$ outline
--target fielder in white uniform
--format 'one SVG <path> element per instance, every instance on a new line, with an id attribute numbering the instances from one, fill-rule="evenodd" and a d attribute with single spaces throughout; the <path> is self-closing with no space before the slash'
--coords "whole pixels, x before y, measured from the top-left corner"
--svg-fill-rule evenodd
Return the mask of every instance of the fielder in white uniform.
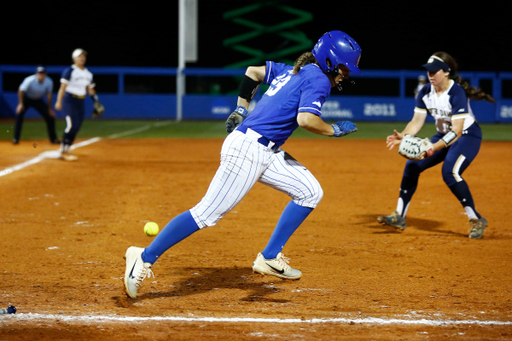
<path id="1" fill-rule="evenodd" d="M 387 145 L 390 149 L 399 144 L 405 134 L 416 135 L 424 125 L 427 115 L 430 114 L 435 120 L 437 132 L 431 139 L 434 151 L 433 155 L 419 161 L 407 160 L 400 187 L 400 192 L 396 210 L 389 216 L 378 216 L 377 221 L 383 224 L 392 226 L 402 231 L 406 229 L 406 217 L 410 203 L 418 185 L 419 178 L 422 172 L 441 163 L 443 180 L 461 204 L 466 212 L 469 220 L 469 238 L 474 239 L 482 238 L 488 221 L 476 209 L 474 201 L 468 185 L 462 175 L 476 157 L 480 149 L 482 138 L 482 133 L 470 106 L 470 99 L 494 101 L 492 97 L 479 89 L 470 86 L 460 78 L 457 72 L 458 66 L 454 59 L 447 53 L 442 51 L 433 54 L 423 66 L 427 69 L 429 82 L 418 93 L 413 117 L 404 130 L 400 133 L 395 130 L 393 135 L 387 136 Z"/>
<path id="2" fill-rule="evenodd" d="M 86 51 L 80 48 L 73 51 L 72 56 L 74 64 L 64 70 L 60 79 L 61 84 L 59 89 L 55 106 L 55 110 L 61 110 L 66 120 L 66 127 L 63 136 L 61 147 L 61 154 L 60 158 L 67 161 L 73 161 L 78 160 L 76 156 L 71 154 L 71 147 L 74 142 L 84 120 L 85 114 L 85 98 L 88 93 L 95 102 L 98 100 L 93 79 L 93 75 L 85 66 L 87 55 Z"/>
<path id="3" fill-rule="evenodd" d="M 225 140 L 221 152 L 221 163 L 204 197 L 196 206 L 172 219 L 162 231 L 147 248 L 129 247 L 126 252 L 125 290 L 130 297 L 136 298 L 138 289 L 145 278 L 152 275 L 152 265 L 166 250 L 200 229 L 214 225 L 240 202 L 257 181 L 289 195 L 291 200 L 284 210 L 266 247 L 256 258 L 253 264 L 253 270 L 258 273 L 272 275 L 285 279 L 300 279 L 301 271 L 291 268 L 281 251 L 290 237 L 322 199 L 323 193 L 321 186 L 312 174 L 296 160 L 280 148 L 298 126 L 317 134 L 337 137 L 346 135 L 358 130 L 352 122 L 341 121 L 331 125 L 321 120 L 321 107 L 330 93 L 331 87 L 337 86 L 341 88 L 348 80 L 350 71 L 360 75 L 358 66 L 361 50 L 355 40 L 342 31 L 331 31 L 322 36 L 312 50 L 299 57 L 294 66 L 268 61 L 265 66 L 249 67 L 241 84 L 237 107 L 225 123 L 229 134 Z M 261 82 L 270 86 L 249 116 L 247 109 Z"/>

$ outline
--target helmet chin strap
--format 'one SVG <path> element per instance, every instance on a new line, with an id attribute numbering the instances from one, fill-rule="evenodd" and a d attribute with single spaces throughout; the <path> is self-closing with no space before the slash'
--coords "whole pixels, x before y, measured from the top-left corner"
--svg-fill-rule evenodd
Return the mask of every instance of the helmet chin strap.
<path id="1" fill-rule="evenodd" d="M 336 84 L 337 89 L 340 91 L 344 90 L 342 89 L 347 89 L 355 85 L 355 81 L 349 78 L 344 76 L 343 73 L 341 73 L 334 71 L 332 71 L 328 74 L 330 74 L 334 82 L 336 78 L 339 74 L 342 78 L 342 79 L 343 80 Z"/>
<path id="2" fill-rule="evenodd" d="M 342 91 L 343 89 L 347 89 L 355 85 L 355 81 L 353 80 L 348 78 L 344 78 L 342 81 L 337 84 L 337 87 L 339 91 Z"/>

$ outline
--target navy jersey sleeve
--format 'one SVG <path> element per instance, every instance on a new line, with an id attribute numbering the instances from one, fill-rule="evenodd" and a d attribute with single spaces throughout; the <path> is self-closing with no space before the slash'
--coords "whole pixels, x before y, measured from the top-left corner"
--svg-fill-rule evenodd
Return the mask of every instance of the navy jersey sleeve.
<path id="1" fill-rule="evenodd" d="M 464 90 L 459 84 L 455 84 L 450 91 L 450 102 L 452 109 L 452 118 L 459 115 L 465 115 L 469 113 L 468 106 L 468 102 L 467 97 Z"/>
<path id="2" fill-rule="evenodd" d="M 431 83 L 428 83 L 424 85 L 419 92 L 416 98 L 416 107 L 420 109 L 427 109 L 425 102 L 424 103 L 423 98 L 430 92 L 431 84 Z"/>
<path id="3" fill-rule="evenodd" d="M 71 78 L 72 69 L 71 67 L 67 67 L 62 73 L 61 78 L 61 82 L 68 83 Z"/>

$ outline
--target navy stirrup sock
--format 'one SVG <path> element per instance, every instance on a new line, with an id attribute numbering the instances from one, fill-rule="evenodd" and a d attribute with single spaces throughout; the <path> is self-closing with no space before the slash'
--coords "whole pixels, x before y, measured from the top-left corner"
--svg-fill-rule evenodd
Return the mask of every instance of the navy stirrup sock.
<path id="1" fill-rule="evenodd" d="M 143 261 L 153 264 L 164 252 L 176 244 L 199 230 L 199 229 L 189 210 L 172 219 L 165 227 L 155 238 L 151 244 L 146 248 L 142 254 Z"/>
<path id="2" fill-rule="evenodd" d="M 403 218 L 404 214 L 404 213 L 415 192 L 417 188 L 418 182 L 418 178 L 416 177 L 411 177 L 404 175 L 401 184 L 399 197 L 402 199 L 403 203 L 403 212 L 398 212 Z"/>
<path id="3" fill-rule="evenodd" d="M 476 211 L 474 201 L 472 197 L 471 193 L 467 184 L 465 181 L 459 181 L 461 182 L 456 182 L 455 184 L 448 186 L 452 192 L 457 198 L 464 208 L 469 207 L 474 211 L 477 216 L 477 218 L 481 218 L 481 215 Z"/>
<path id="4" fill-rule="evenodd" d="M 307 217 L 312 212 L 313 208 L 299 206 L 292 201 L 287 206 L 283 212 L 271 237 L 266 247 L 262 252 L 263 257 L 266 259 L 271 259 L 276 258 L 277 254 L 282 251 L 283 247 L 291 236 Z"/>

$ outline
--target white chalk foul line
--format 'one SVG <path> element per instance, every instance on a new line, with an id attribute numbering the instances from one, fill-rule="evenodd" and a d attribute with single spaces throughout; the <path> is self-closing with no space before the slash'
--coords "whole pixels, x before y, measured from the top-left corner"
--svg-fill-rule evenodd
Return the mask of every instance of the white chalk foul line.
<path id="1" fill-rule="evenodd" d="M 36 157 L 20 164 L 4 169 L 0 171 L 0 177 L 7 175 L 27 167 L 38 163 L 46 159 L 55 159 L 60 157 L 60 150 L 54 150 L 52 151 L 47 151 L 43 152 Z M 81 142 L 71 146 L 71 149 L 79 148 L 96 142 L 100 140 L 99 136 L 91 139 Z"/>
<path id="2" fill-rule="evenodd" d="M 20 164 L 0 170 L 0 177 L 7 175 L 27 167 L 38 163 L 46 159 L 52 159 L 59 158 L 60 154 L 59 149 L 54 151 L 46 151 L 40 154 L 36 157 Z M 138 133 L 144 131 L 148 130 L 153 127 L 157 127 L 166 125 L 171 123 L 169 122 L 160 122 L 152 124 L 143 126 L 139 128 L 115 134 L 108 136 L 108 138 L 112 139 L 130 135 Z M 91 139 L 74 144 L 70 148 L 74 149 L 89 145 L 93 143 L 98 142 L 102 138 L 96 137 Z"/>
<path id="3" fill-rule="evenodd" d="M 307 319 L 289 319 L 267 318 L 225 318 L 203 317 L 180 317 L 164 316 L 142 317 L 132 317 L 126 316 L 122 317 L 116 316 L 93 315 L 83 316 L 60 315 L 29 313 L 23 313 L 14 315 L 7 315 L 7 318 L 26 321 L 33 320 L 56 320 L 66 322 L 143 322 L 151 321 L 172 322 L 200 322 L 223 323 L 276 323 L 299 324 L 338 323 L 360 323 L 365 324 L 388 325 L 398 324 L 405 325 L 444 326 L 449 325 L 501 325 L 508 326 L 512 325 L 512 321 L 472 320 L 454 320 L 444 319 L 434 320 L 422 318 L 418 319 L 404 319 L 392 318 L 388 319 L 371 317 L 361 318 L 357 318 Z"/>
<path id="4" fill-rule="evenodd" d="M 159 122 L 147 125 L 131 130 L 115 134 L 108 136 L 108 138 L 117 138 L 134 134 L 144 131 L 148 130 L 151 128 L 155 127 L 159 127 L 171 124 L 170 120 L 165 122 Z"/>

